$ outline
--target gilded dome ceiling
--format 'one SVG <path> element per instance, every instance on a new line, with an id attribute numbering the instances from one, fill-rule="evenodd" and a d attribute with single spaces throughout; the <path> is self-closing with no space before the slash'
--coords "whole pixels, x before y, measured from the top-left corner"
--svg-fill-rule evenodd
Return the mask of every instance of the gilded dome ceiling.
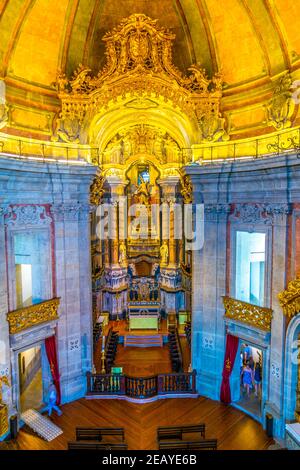
<path id="1" fill-rule="evenodd" d="M 222 71 L 224 85 L 222 110 L 231 122 L 231 134 L 235 137 L 263 133 L 269 127 L 265 121 L 265 105 L 272 95 L 277 80 L 286 71 L 290 71 L 293 80 L 300 77 L 300 32 L 298 16 L 300 8 L 300 0 L 167 0 L 61 0 L 57 2 L 50 0 L 1 0 L 0 5 L 0 73 L 7 83 L 7 98 L 11 105 L 12 116 L 9 127 L 19 128 L 20 133 L 27 131 L 24 121 L 31 120 L 33 129 L 46 139 L 53 113 L 57 112 L 59 105 L 53 84 L 60 69 L 70 78 L 80 63 L 89 66 L 95 74 L 104 66 L 105 60 L 103 36 L 119 24 L 122 19 L 134 13 L 143 13 L 158 21 L 159 26 L 170 29 L 176 36 L 173 49 L 173 62 L 184 74 L 192 64 L 197 63 L 204 67 L 210 77 Z M 31 106 L 30 115 L 24 118 L 24 110 Z M 299 122 L 294 115 L 294 124 Z"/>

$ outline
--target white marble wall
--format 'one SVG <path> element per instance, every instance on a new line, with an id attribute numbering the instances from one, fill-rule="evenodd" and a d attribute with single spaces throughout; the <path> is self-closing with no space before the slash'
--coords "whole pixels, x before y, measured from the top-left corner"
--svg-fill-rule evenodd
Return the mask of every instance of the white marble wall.
<path id="1" fill-rule="evenodd" d="M 220 165 L 192 165 L 185 168 L 186 172 L 192 178 L 195 202 L 205 202 L 205 243 L 202 250 L 193 252 L 192 336 L 192 356 L 193 366 L 198 372 L 197 382 L 199 393 L 219 400 L 220 387 L 224 356 L 225 334 L 224 309 L 221 296 L 225 294 L 227 285 L 229 295 L 233 296 L 232 285 L 233 272 L 232 243 L 229 224 L 233 216 L 235 225 L 247 226 L 251 230 L 266 230 L 270 241 L 267 247 L 268 257 L 265 306 L 274 310 L 271 336 L 265 345 L 265 356 L 268 362 L 265 369 L 267 374 L 264 398 L 267 402 L 261 419 L 264 426 L 265 412 L 271 412 L 274 418 L 274 434 L 281 437 L 284 435 L 284 418 L 285 348 L 286 321 L 276 295 L 286 287 L 286 270 L 289 262 L 287 245 L 288 241 L 288 215 L 294 203 L 300 203 L 300 163 L 296 156 L 289 155 L 289 159 L 282 157 L 255 160 L 250 162 L 238 162 Z M 233 213 L 238 205 L 241 210 L 233 214 L 228 215 L 228 207 Z"/>
<path id="2" fill-rule="evenodd" d="M 61 379 L 62 401 L 67 402 L 84 396 L 86 387 L 85 372 L 91 369 L 92 359 L 92 309 L 90 255 L 90 218 L 89 191 L 90 185 L 97 171 L 95 167 L 85 164 L 73 166 L 61 164 L 46 164 L 0 158 L 0 206 L 24 204 L 29 207 L 48 207 L 50 223 L 49 228 L 49 244 L 53 249 L 49 258 L 51 278 L 52 297 L 60 297 L 59 319 L 56 331 L 58 346 L 58 356 Z M 6 281 L 6 259 L 4 237 L 5 230 L 3 217 L 0 216 L 0 339 L 8 346 L 13 343 L 14 352 L 18 349 L 18 337 L 13 339 L 9 337 L 6 315 L 9 308 Z M 21 217 L 18 228 L 27 227 L 29 222 L 31 231 L 42 222 L 36 220 L 36 217 L 29 221 Z M 0 362 L 4 367 L 9 367 L 12 358 L 8 347 Z M 7 253 L 9 259 L 12 253 Z"/>

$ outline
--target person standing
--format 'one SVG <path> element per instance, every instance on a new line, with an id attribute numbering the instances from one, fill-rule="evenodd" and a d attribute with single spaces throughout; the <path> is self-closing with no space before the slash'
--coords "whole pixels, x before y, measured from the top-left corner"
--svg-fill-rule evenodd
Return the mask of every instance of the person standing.
<path id="1" fill-rule="evenodd" d="M 244 365 L 243 372 L 243 385 L 247 392 L 247 396 L 249 399 L 250 395 L 250 389 L 252 388 L 253 380 L 253 371 L 250 367 L 248 362 Z"/>
<path id="2" fill-rule="evenodd" d="M 259 362 L 258 361 L 255 365 L 254 377 L 255 389 L 255 395 L 257 398 L 260 394 L 261 396 L 261 391 L 262 373 L 261 366 Z"/>

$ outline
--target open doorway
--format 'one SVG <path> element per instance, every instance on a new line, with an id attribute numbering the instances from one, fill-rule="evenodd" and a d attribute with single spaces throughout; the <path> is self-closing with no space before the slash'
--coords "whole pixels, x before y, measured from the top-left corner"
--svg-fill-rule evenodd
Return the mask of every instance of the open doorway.
<path id="1" fill-rule="evenodd" d="M 262 399 L 263 367 L 263 351 L 256 347 L 247 343 L 241 343 L 240 346 L 239 356 L 240 360 L 240 397 L 237 403 L 238 405 L 246 410 L 251 414 L 259 418 L 261 417 Z"/>
<path id="2" fill-rule="evenodd" d="M 20 411 L 23 412 L 29 409 L 39 409 L 43 403 L 43 390 L 42 367 L 42 354 L 40 346 L 36 346 L 19 353 L 18 357 L 19 375 L 20 397 Z"/>

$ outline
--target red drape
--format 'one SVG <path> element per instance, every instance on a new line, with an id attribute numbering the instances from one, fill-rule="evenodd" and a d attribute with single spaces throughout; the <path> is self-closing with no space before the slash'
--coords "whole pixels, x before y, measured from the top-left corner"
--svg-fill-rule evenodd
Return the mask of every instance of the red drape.
<path id="1" fill-rule="evenodd" d="M 223 377 L 222 381 L 221 388 L 220 400 L 224 403 L 228 404 L 231 403 L 231 395 L 230 384 L 229 380 L 234 364 L 238 348 L 239 340 L 240 339 L 227 333 L 226 340 L 226 347 L 222 377 Z"/>
<path id="2" fill-rule="evenodd" d="M 47 355 L 54 384 L 56 388 L 57 394 L 57 405 L 61 404 L 61 399 L 60 380 L 58 364 L 57 357 L 56 345 L 56 341 L 55 336 L 53 336 L 45 339 L 45 346 Z"/>

